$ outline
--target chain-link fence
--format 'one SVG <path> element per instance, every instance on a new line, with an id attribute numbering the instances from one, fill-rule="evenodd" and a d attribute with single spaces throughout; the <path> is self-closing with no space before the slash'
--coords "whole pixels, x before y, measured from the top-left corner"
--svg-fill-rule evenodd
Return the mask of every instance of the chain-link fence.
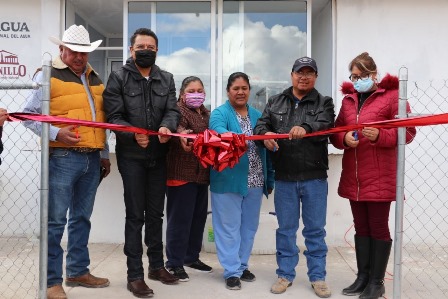
<path id="1" fill-rule="evenodd" d="M 417 137 L 406 148 L 405 195 L 403 247 L 402 262 L 402 278 L 401 289 L 404 298 L 448 298 L 448 216 L 448 150 L 448 125 L 438 125 L 418 128 Z M 5 123 L 3 134 L 4 151 L 2 157 L 0 188 L 0 298 L 36 298 L 39 286 L 39 236 L 40 172 L 40 139 L 18 122 Z M 408 82 L 408 96 L 413 112 L 419 114 L 448 113 L 448 80 L 426 82 Z M 30 92 L 31 81 L 5 80 L 0 78 L 0 95 L 1 107 L 6 107 L 9 112 L 21 111 L 25 101 Z"/>
<path id="2" fill-rule="evenodd" d="M 2 154 L 2 163 L 0 167 L 0 289 L 0 298 L 36 298 L 39 284 L 39 185 L 40 161 L 39 138 L 18 122 L 6 122 L 3 129 L 3 138 L 4 150 Z M 0 79 L 0 96 L 1 106 L 12 112 L 21 111 L 26 98 L 30 94 L 31 81 Z"/>
<path id="3" fill-rule="evenodd" d="M 406 146 L 405 197 L 403 228 L 404 229 L 402 259 L 403 263 L 402 272 L 402 294 L 404 298 L 448 298 L 448 125 L 443 125 L 419 127 L 417 135 L 413 142 Z M 448 113 L 448 80 L 435 80 L 428 82 L 408 82 L 408 96 L 413 112 L 419 114 Z"/>

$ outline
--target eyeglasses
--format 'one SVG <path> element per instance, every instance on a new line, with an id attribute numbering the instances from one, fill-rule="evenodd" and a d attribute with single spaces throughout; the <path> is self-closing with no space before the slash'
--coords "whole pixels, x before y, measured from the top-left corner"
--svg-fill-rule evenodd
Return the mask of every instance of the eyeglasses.
<path id="1" fill-rule="evenodd" d="M 351 74 L 349 77 L 349 79 L 353 82 L 357 82 L 359 79 L 364 80 L 368 79 L 370 75 L 369 73 L 362 73 L 361 75 Z"/>
<path id="2" fill-rule="evenodd" d="M 292 72 L 299 78 L 305 78 L 309 79 L 314 77 L 316 73 L 314 72 Z"/>

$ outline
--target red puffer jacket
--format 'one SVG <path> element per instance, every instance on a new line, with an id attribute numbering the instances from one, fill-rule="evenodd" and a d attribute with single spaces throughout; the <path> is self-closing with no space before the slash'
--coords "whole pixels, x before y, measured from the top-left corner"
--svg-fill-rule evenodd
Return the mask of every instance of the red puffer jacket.
<path id="1" fill-rule="evenodd" d="M 394 129 L 380 129 L 378 138 L 376 142 L 371 142 L 359 132 L 359 145 L 355 148 L 349 148 L 344 143 L 345 132 L 334 134 L 330 137 L 330 141 L 336 148 L 344 149 L 342 164 L 342 171 L 338 191 L 339 196 L 352 200 L 363 201 L 394 201 L 396 193 L 397 140 L 398 130 Z M 398 112 L 398 78 L 387 74 L 379 84 L 377 90 L 365 101 L 358 114 L 358 95 L 351 82 L 344 82 L 341 87 L 341 91 L 345 96 L 338 116 L 335 123 L 335 127 L 353 124 L 395 119 Z M 407 127 L 406 143 L 411 143 L 416 133 L 415 127 Z M 410 113 L 410 107 L 407 103 L 407 112 Z"/>

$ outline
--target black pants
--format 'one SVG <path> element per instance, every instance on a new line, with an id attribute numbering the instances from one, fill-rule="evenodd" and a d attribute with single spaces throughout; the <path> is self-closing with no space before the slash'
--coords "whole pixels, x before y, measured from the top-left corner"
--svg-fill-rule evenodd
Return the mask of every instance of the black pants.
<path id="1" fill-rule="evenodd" d="M 117 162 L 119 171 L 122 177 L 124 189 L 124 197 L 126 212 L 124 253 L 127 257 L 127 273 L 128 281 L 144 278 L 144 273 L 142 259 L 143 252 L 142 241 L 142 228 L 145 224 L 145 233 L 144 242 L 148 248 L 147 252 L 150 268 L 157 269 L 164 265 L 163 254 L 162 227 L 166 185 L 166 164 L 164 159 L 153 161 L 129 159 L 117 156 Z"/>
<path id="2" fill-rule="evenodd" d="M 180 186 L 167 187 L 167 222 L 166 241 L 167 267 L 177 267 L 194 262 L 199 259 L 199 254 L 201 250 L 205 223 L 206 222 L 208 202 L 208 185 L 204 184 L 188 183 Z"/>

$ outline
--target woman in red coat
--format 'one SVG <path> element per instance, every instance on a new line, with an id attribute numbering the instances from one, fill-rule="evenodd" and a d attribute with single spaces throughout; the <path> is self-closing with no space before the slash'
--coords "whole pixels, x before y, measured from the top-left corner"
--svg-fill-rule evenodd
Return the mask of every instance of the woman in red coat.
<path id="1" fill-rule="evenodd" d="M 385 294 L 384 278 L 392 243 L 388 223 L 391 202 L 395 200 L 396 194 L 397 134 L 397 128 L 385 129 L 365 126 L 362 130 L 338 133 L 331 136 L 330 141 L 336 147 L 344 150 L 342 162 L 342 171 L 338 191 L 339 196 L 349 199 L 354 220 L 355 234 L 355 247 L 358 271 L 357 278 L 353 284 L 343 290 L 342 293 L 349 296 L 361 294 L 359 298 L 379 298 Z M 398 78 L 388 74 L 378 83 L 377 78 L 378 74 L 376 64 L 368 53 L 364 52 L 353 59 L 349 64 L 350 78 L 351 82 L 343 82 L 341 90 L 345 96 L 338 116 L 335 123 L 335 127 L 355 124 L 395 119 L 398 112 Z M 415 127 L 407 127 L 406 132 L 406 143 L 411 142 L 416 133 Z M 406 112 L 410 113 L 410 108 L 408 103 Z"/>

